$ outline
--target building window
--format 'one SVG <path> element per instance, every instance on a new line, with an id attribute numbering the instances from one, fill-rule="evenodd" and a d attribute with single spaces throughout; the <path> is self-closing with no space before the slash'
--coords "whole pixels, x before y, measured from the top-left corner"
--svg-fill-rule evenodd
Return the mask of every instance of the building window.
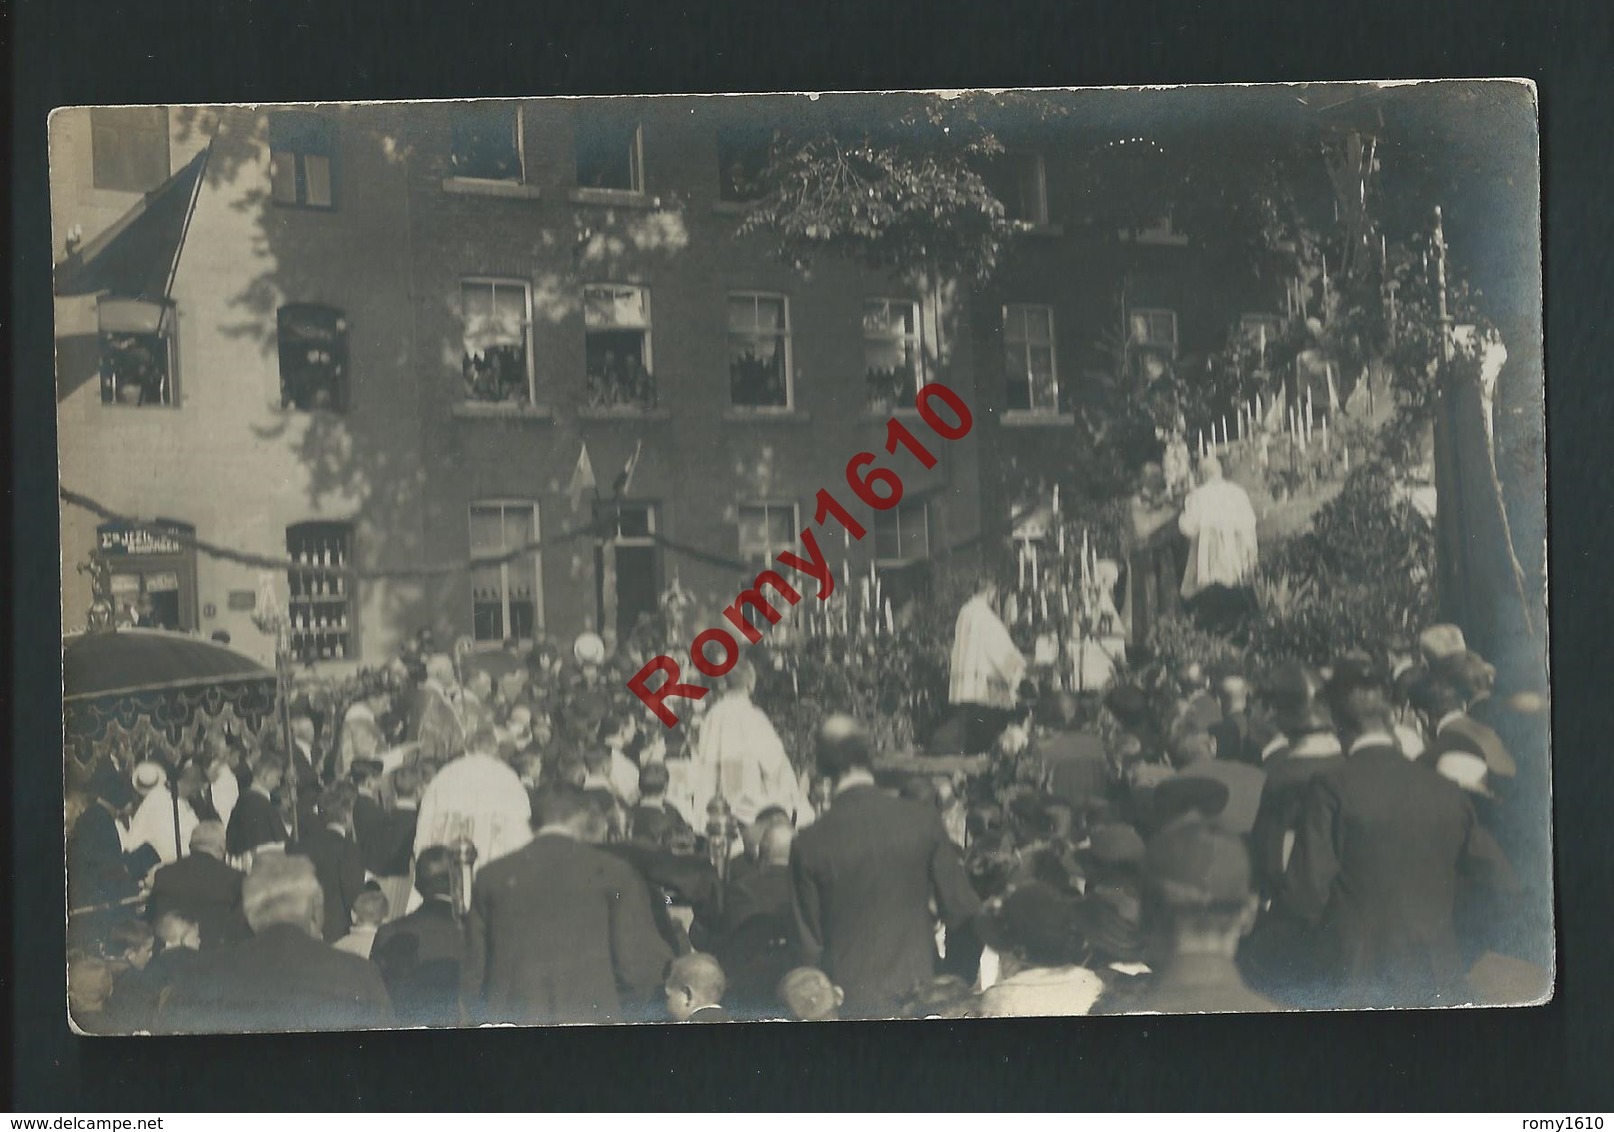
<path id="1" fill-rule="evenodd" d="M 585 350 L 589 405 L 653 408 L 658 399 L 652 374 L 650 293 L 646 287 L 590 284 L 584 288 Z"/>
<path id="2" fill-rule="evenodd" d="M 166 107 L 114 107 L 92 109 L 90 113 L 93 184 L 95 188 L 131 192 L 145 192 L 164 182 L 170 174 L 168 115 Z"/>
<path id="3" fill-rule="evenodd" d="M 614 190 L 638 193 L 644 192 L 642 129 L 638 122 L 614 121 L 610 119 L 581 118 L 577 125 L 575 139 L 577 183 L 580 188 Z"/>
<path id="4" fill-rule="evenodd" d="M 928 507 L 923 499 L 901 501 L 895 508 L 874 512 L 873 530 L 876 561 L 878 565 L 901 565 L 930 558 Z"/>
<path id="5" fill-rule="evenodd" d="M 1160 309 L 1133 309 L 1128 314 L 1129 340 L 1132 345 L 1165 351 L 1174 357 L 1177 349 L 1177 320 L 1175 311 Z"/>
<path id="6" fill-rule="evenodd" d="M 773 568 L 775 557 L 779 552 L 793 549 L 799 536 L 800 526 L 797 506 L 792 503 L 748 503 L 738 507 L 739 548 L 740 558 L 758 571 Z"/>
<path id="7" fill-rule="evenodd" d="M 176 362 L 175 307 L 171 304 L 132 299 L 102 298 L 98 304 L 101 390 L 103 403 L 137 406 L 168 406 L 176 403 L 175 390 Z"/>
<path id="8" fill-rule="evenodd" d="M 521 182 L 523 178 L 520 106 L 475 103 L 458 105 L 451 110 L 451 166 L 453 175 L 471 179 Z"/>
<path id="9" fill-rule="evenodd" d="M 301 411 L 324 410 L 343 411 L 346 407 L 346 383 L 348 352 L 346 319 L 339 310 L 311 304 L 292 304 L 280 308 L 278 314 L 278 341 L 282 407 Z"/>
<path id="10" fill-rule="evenodd" d="M 747 202 L 759 199 L 764 195 L 763 174 L 767 165 L 774 135 L 771 128 L 756 126 L 736 126 L 719 127 L 717 136 L 718 154 L 719 196 L 722 201 Z"/>
<path id="11" fill-rule="evenodd" d="M 467 401 L 528 404 L 534 400 L 531 359 L 531 313 L 529 284 L 520 280 L 463 280 L 461 294 L 464 327 L 463 350 L 463 375 Z"/>
<path id="12" fill-rule="evenodd" d="M 541 624 L 541 566 L 536 549 L 510 554 L 537 541 L 540 535 L 538 504 L 514 501 L 475 503 L 470 508 L 470 550 L 472 561 L 472 595 L 473 639 L 479 642 L 533 641 Z"/>
<path id="13" fill-rule="evenodd" d="M 728 300 L 728 331 L 732 404 L 739 407 L 763 409 L 788 409 L 792 403 L 789 314 L 788 301 L 784 296 L 752 293 L 730 293 Z"/>
<path id="14" fill-rule="evenodd" d="M 1048 224 L 1046 181 L 1044 158 L 1040 154 L 1028 152 L 1012 152 L 1003 155 L 997 162 L 987 182 L 1004 206 L 1006 219 L 1034 225 Z"/>
<path id="15" fill-rule="evenodd" d="M 1007 388 L 1006 408 L 1010 410 L 1041 412 L 1057 412 L 1059 407 L 1057 369 L 1052 308 L 1047 306 L 1010 304 L 1003 308 L 1005 355 L 1005 369 Z"/>
<path id="16" fill-rule="evenodd" d="M 271 196 L 275 203 L 328 209 L 334 206 L 333 177 L 333 162 L 336 146 L 335 124 L 328 119 L 302 112 L 275 112 L 269 120 Z"/>
<path id="17" fill-rule="evenodd" d="M 313 522 L 287 527 L 287 552 L 295 566 L 289 571 L 289 611 L 292 655 L 300 661 L 339 660 L 353 658 L 353 628 L 355 617 L 352 588 L 346 578 L 332 570 L 350 567 L 353 540 L 352 525 L 345 523 Z"/>
<path id="18" fill-rule="evenodd" d="M 911 405 L 924 379 L 924 362 L 918 303 L 910 300 L 890 299 L 869 299 L 864 302 L 863 328 L 866 394 L 869 407 L 882 411 L 901 405 Z"/>

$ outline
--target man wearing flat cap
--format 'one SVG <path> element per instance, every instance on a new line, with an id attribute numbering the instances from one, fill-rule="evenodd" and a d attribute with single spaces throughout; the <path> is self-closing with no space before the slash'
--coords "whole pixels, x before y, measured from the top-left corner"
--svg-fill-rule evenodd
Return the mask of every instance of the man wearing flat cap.
<path id="1" fill-rule="evenodd" d="M 1240 943 L 1255 921 L 1257 900 L 1252 891 L 1249 856 L 1241 839 L 1200 818 L 1189 816 L 1160 831 L 1149 843 L 1145 860 L 1145 918 L 1155 972 L 1146 989 L 1134 997 L 1108 996 L 1100 1005 L 1101 1013 L 1189 1013 L 1273 1011 L 1281 1007 L 1246 987 L 1235 961 Z"/>
<path id="2" fill-rule="evenodd" d="M 1345 763 L 1315 777 L 1308 791 L 1292 857 L 1285 872 L 1278 901 L 1285 911 L 1317 929 L 1320 953 L 1338 989 L 1339 1006 L 1440 1005 L 1460 1001 L 1463 970 L 1453 920 L 1461 872 L 1473 851 L 1477 818 L 1462 790 L 1424 765 L 1406 760 L 1394 737 L 1387 679 L 1366 659 L 1346 657 L 1337 664 L 1326 693 L 1347 749 Z"/>

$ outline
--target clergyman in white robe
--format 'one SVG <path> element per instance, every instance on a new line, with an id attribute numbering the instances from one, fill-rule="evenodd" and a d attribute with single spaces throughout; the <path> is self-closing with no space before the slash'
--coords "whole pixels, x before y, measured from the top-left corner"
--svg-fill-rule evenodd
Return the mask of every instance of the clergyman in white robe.
<path id="1" fill-rule="evenodd" d="M 1027 668 L 1026 660 L 1015 645 L 1007 628 L 991 606 L 995 586 L 983 589 L 965 603 L 956 620 L 950 671 L 949 703 L 956 705 L 974 705 L 1009 711 L 1015 707 L 1017 690 Z"/>
<path id="2" fill-rule="evenodd" d="M 1202 484 L 1187 496 L 1178 527 L 1191 544 L 1181 587 L 1182 598 L 1190 600 L 1212 585 L 1219 585 L 1234 589 L 1249 586 L 1253 580 L 1257 564 L 1257 519 L 1247 493 L 1238 484 L 1223 480 L 1220 463 L 1213 455 L 1201 461 Z"/>

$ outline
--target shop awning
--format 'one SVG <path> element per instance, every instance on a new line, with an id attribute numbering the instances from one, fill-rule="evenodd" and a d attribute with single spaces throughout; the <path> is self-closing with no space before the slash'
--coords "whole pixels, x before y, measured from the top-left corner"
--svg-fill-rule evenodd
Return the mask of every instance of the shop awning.
<path id="1" fill-rule="evenodd" d="M 124 298 L 165 299 L 168 295 L 210 151 L 204 148 L 186 165 L 136 203 L 127 214 L 55 267 L 55 292 L 59 297 L 105 293 Z"/>
<path id="2" fill-rule="evenodd" d="M 64 695 L 67 702 L 98 697 L 169 688 L 275 679 L 275 674 L 250 657 L 221 644 L 180 633 L 147 629 L 120 629 L 114 632 L 82 633 L 63 639 Z"/>

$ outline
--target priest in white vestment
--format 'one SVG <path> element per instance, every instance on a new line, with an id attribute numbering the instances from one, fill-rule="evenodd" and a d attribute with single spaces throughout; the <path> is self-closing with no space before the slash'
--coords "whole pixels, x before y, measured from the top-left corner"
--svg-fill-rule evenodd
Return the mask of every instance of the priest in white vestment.
<path id="1" fill-rule="evenodd" d="M 723 679 L 721 697 L 708 711 L 702 724 L 691 768 L 695 814 L 685 816 L 699 829 L 706 820 L 705 807 L 719 790 L 741 821 L 772 806 L 779 806 L 801 826 L 812 820 L 811 806 L 777 732 L 765 713 L 751 701 L 757 677 L 754 667 L 743 657 Z"/>
<path id="2" fill-rule="evenodd" d="M 1191 544 L 1181 587 L 1182 597 L 1213 630 L 1226 630 L 1247 604 L 1257 565 L 1257 518 L 1246 491 L 1237 484 L 1224 479 L 1219 459 L 1208 455 L 1200 463 L 1201 485 L 1187 495 L 1178 528 Z"/>
<path id="3" fill-rule="evenodd" d="M 977 588 L 977 592 L 963 605 L 956 621 L 950 669 L 949 702 L 962 711 L 966 722 L 965 754 L 978 754 L 991 750 L 1016 706 L 1019 685 L 1026 673 L 1027 663 L 995 609 L 997 582 L 987 577 Z"/>

